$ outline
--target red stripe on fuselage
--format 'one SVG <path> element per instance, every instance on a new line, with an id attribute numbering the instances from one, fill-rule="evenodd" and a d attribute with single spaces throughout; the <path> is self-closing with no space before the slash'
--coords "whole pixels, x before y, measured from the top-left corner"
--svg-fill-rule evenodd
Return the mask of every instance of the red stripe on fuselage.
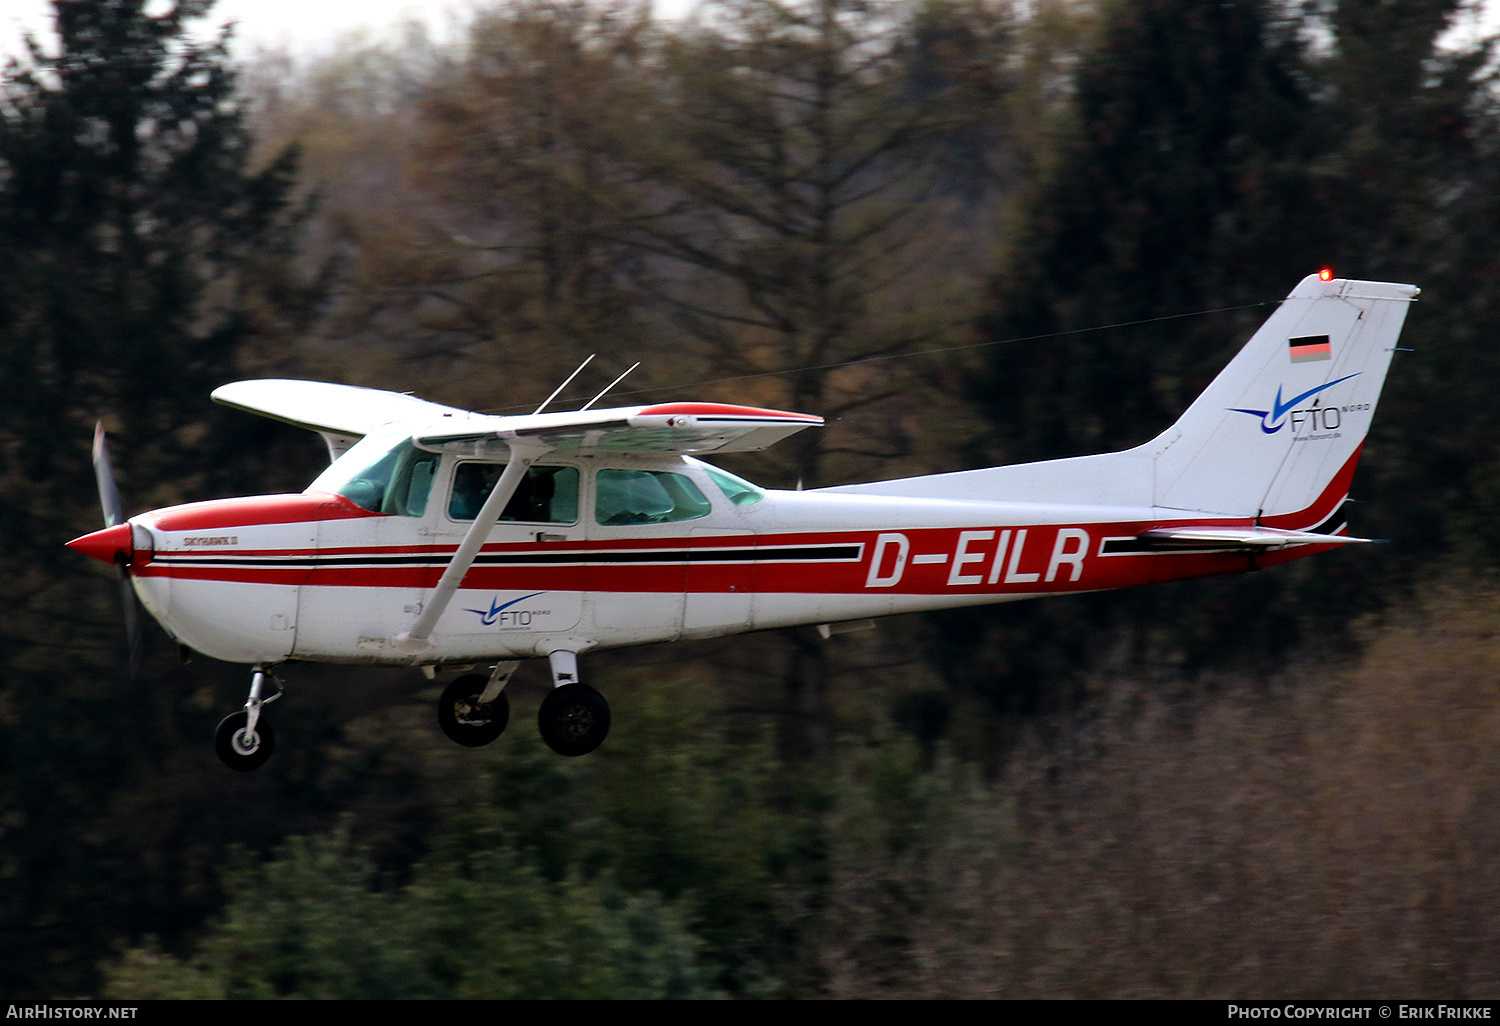
<path id="1" fill-rule="evenodd" d="M 210 500 L 165 508 L 142 516 L 142 521 L 161 531 L 206 531 L 230 528 L 381 516 L 358 506 L 341 496 L 328 493 L 292 494 L 254 496 Z"/>
<path id="2" fill-rule="evenodd" d="M 1261 526 L 1293 530 L 1306 530 L 1320 525 L 1332 515 L 1347 497 L 1351 489 L 1353 476 L 1364 445 L 1362 441 L 1315 501 L 1303 510 L 1287 514 L 1263 517 L 1260 521 Z"/>
<path id="3" fill-rule="evenodd" d="M 1247 556 L 1231 553 L 1147 553 L 1100 556 L 1101 543 L 1164 524 L 1107 524 L 794 534 L 745 538 L 633 540 L 629 543 L 487 545 L 463 581 L 464 588 L 486 590 L 556 590 L 625 593 L 640 592 L 741 593 L 1032 594 L 1095 590 L 1249 570 Z M 454 547 L 416 547 L 321 550 L 237 550 L 162 554 L 169 560 L 193 560 L 188 564 L 158 561 L 136 569 L 139 575 L 180 579 L 310 586 L 427 589 L 434 587 Z M 1319 546 L 1260 557 L 1257 565 L 1267 565 L 1323 549 Z M 485 563 L 484 559 L 565 558 L 563 563 Z M 811 554 L 782 558 L 769 550 L 833 550 L 825 559 Z M 230 563 L 228 559 L 267 560 L 268 564 Z M 857 548 L 856 560 L 841 554 L 839 549 Z M 870 563 L 879 554 L 882 566 L 872 572 Z M 1244 520 L 1219 524 L 1244 527 Z"/>
<path id="4" fill-rule="evenodd" d="M 1337 546 L 1309 545 L 1249 557 L 1241 553 L 1167 552 L 1100 555 L 1105 538 L 1129 538 L 1151 529 L 1190 526 L 1246 527 L 1255 524 L 1251 518 L 1181 518 L 1173 520 L 1087 524 L 867 530 L 749 536 L 632 538 L 613 541 L 487 544 L 462 586 L 484 590 L 557 590 L 607 592 L 777 593 L 1026 594 L 1099 590 L 1270 567 Z M 430 545 L 259 550 L 238 547 L 163 551 L 160 560 L 133 568 L 137 576 L 327 587 L 433 588 L 457 545 Z M 146 516 L 154 528 L 172 531 L 199 531 L 377 516 L 335 495 L 305 494 L 218 500 L 175 507 Z M 1262 518 L 1262 526 L 1305 530 L 1326 520 L 1346 497 L 1361 449 L 1356 450 L 1313 504 L 1299 512 Z M 859 545 L 859 558 L 746 558 L 744 552 Z M 484 559 L 562 558 L 563 562 L 506 564 Z M 660 562 L 628 558 L 655 551 L 663 552 Z M 1077 552 L 1079 530 L 1088 534 L 1087 551 Z M 872 572 L 870 564 L 878 549 L 885 568 Z M 1075 533 L 1059 542 L 1060 531 Z"/>

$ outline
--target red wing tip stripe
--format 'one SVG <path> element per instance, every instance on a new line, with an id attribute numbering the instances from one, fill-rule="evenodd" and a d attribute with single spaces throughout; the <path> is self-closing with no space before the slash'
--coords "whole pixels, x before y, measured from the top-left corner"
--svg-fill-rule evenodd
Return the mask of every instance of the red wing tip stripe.
<path id="1" fill-rule="evenodd" d="M 642 408 L 638 414 L 644 416 L 657 416 L 677 414 L 694 416 L 700 419 L 729 422 L 767 422 L 776 423 L 789 421 L 808 424 L 823 424 L 823 418 L 815 415 L 761 408 L 715 403 L 676 402 Z"/>
<path id="2" fill-rule="evenodd" d="M 821 418 L 808 420 L 786 417 L 777 418 L 760 416 L 700 415 L 695 418 L 695 424 L 699 426 L 726 425 L 752 425 L 775 426 L 785 425 L 788 421 L 799 424 L 822 424 Z"/>

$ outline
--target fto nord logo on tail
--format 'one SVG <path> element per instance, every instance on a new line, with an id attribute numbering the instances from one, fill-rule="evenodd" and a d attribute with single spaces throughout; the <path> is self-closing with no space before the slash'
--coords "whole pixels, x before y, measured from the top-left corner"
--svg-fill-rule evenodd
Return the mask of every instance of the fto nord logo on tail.
<path id="1" fill-rule="evenodd" d="M 1277 433 L 1290 422 L 1295 432 L 1307 418 L 1312 418 L 1314 430 L 1330 430 L 1339 427 L 1337 418 L 1340 412 L 1338 407 L 1314 407 L 1303 410 L 1296 408 L 1303 402 L 1334 386 L 1358 376 L 1357 372 L 1308 390 L 1288 400 L 1283 400 L 1282 387 L 1278 386 L 1276 397 L 1270 410 L 1239 408 L 1229 408 L 1230 412 L 1239 412 L 1259 418 L 1262 432 L 1269 435 Z M 1330 414 L 1334 416 L 1334 422 L 1327 423 Z"/>

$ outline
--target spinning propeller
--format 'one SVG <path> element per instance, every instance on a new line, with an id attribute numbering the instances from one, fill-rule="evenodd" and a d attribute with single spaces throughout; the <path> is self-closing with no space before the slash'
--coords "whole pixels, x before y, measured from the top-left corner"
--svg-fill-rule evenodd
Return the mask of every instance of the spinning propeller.
<path id="1" fill-rule="evenodd" d="M 104 521 L 105 529 L 68 542 L 69 547 L 102 561 L 115 565 L 118 573 L 127 634 L 129 676 L 133 679 L 138 675 L 144 652 L 144 637 L 130 574 L 135 552 L 134 529 L 128 522 L 109 457 L 105 433 L 102 423 L 97 424 L 93 444 L 93 461 Z"/>

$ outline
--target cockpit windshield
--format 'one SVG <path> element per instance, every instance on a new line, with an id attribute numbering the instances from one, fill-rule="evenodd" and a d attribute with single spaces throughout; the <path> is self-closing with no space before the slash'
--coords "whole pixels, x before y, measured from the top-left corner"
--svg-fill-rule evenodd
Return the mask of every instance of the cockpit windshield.
<path id="1" fill-rule="evenodd" d="M 440 454 L 417 449 L 407 434 L 368 436 L 352 447 L 317 478 L 306 490 L 332 492 L 371 512 L 415 517 L 424 515 L 440 458 Z"/>

